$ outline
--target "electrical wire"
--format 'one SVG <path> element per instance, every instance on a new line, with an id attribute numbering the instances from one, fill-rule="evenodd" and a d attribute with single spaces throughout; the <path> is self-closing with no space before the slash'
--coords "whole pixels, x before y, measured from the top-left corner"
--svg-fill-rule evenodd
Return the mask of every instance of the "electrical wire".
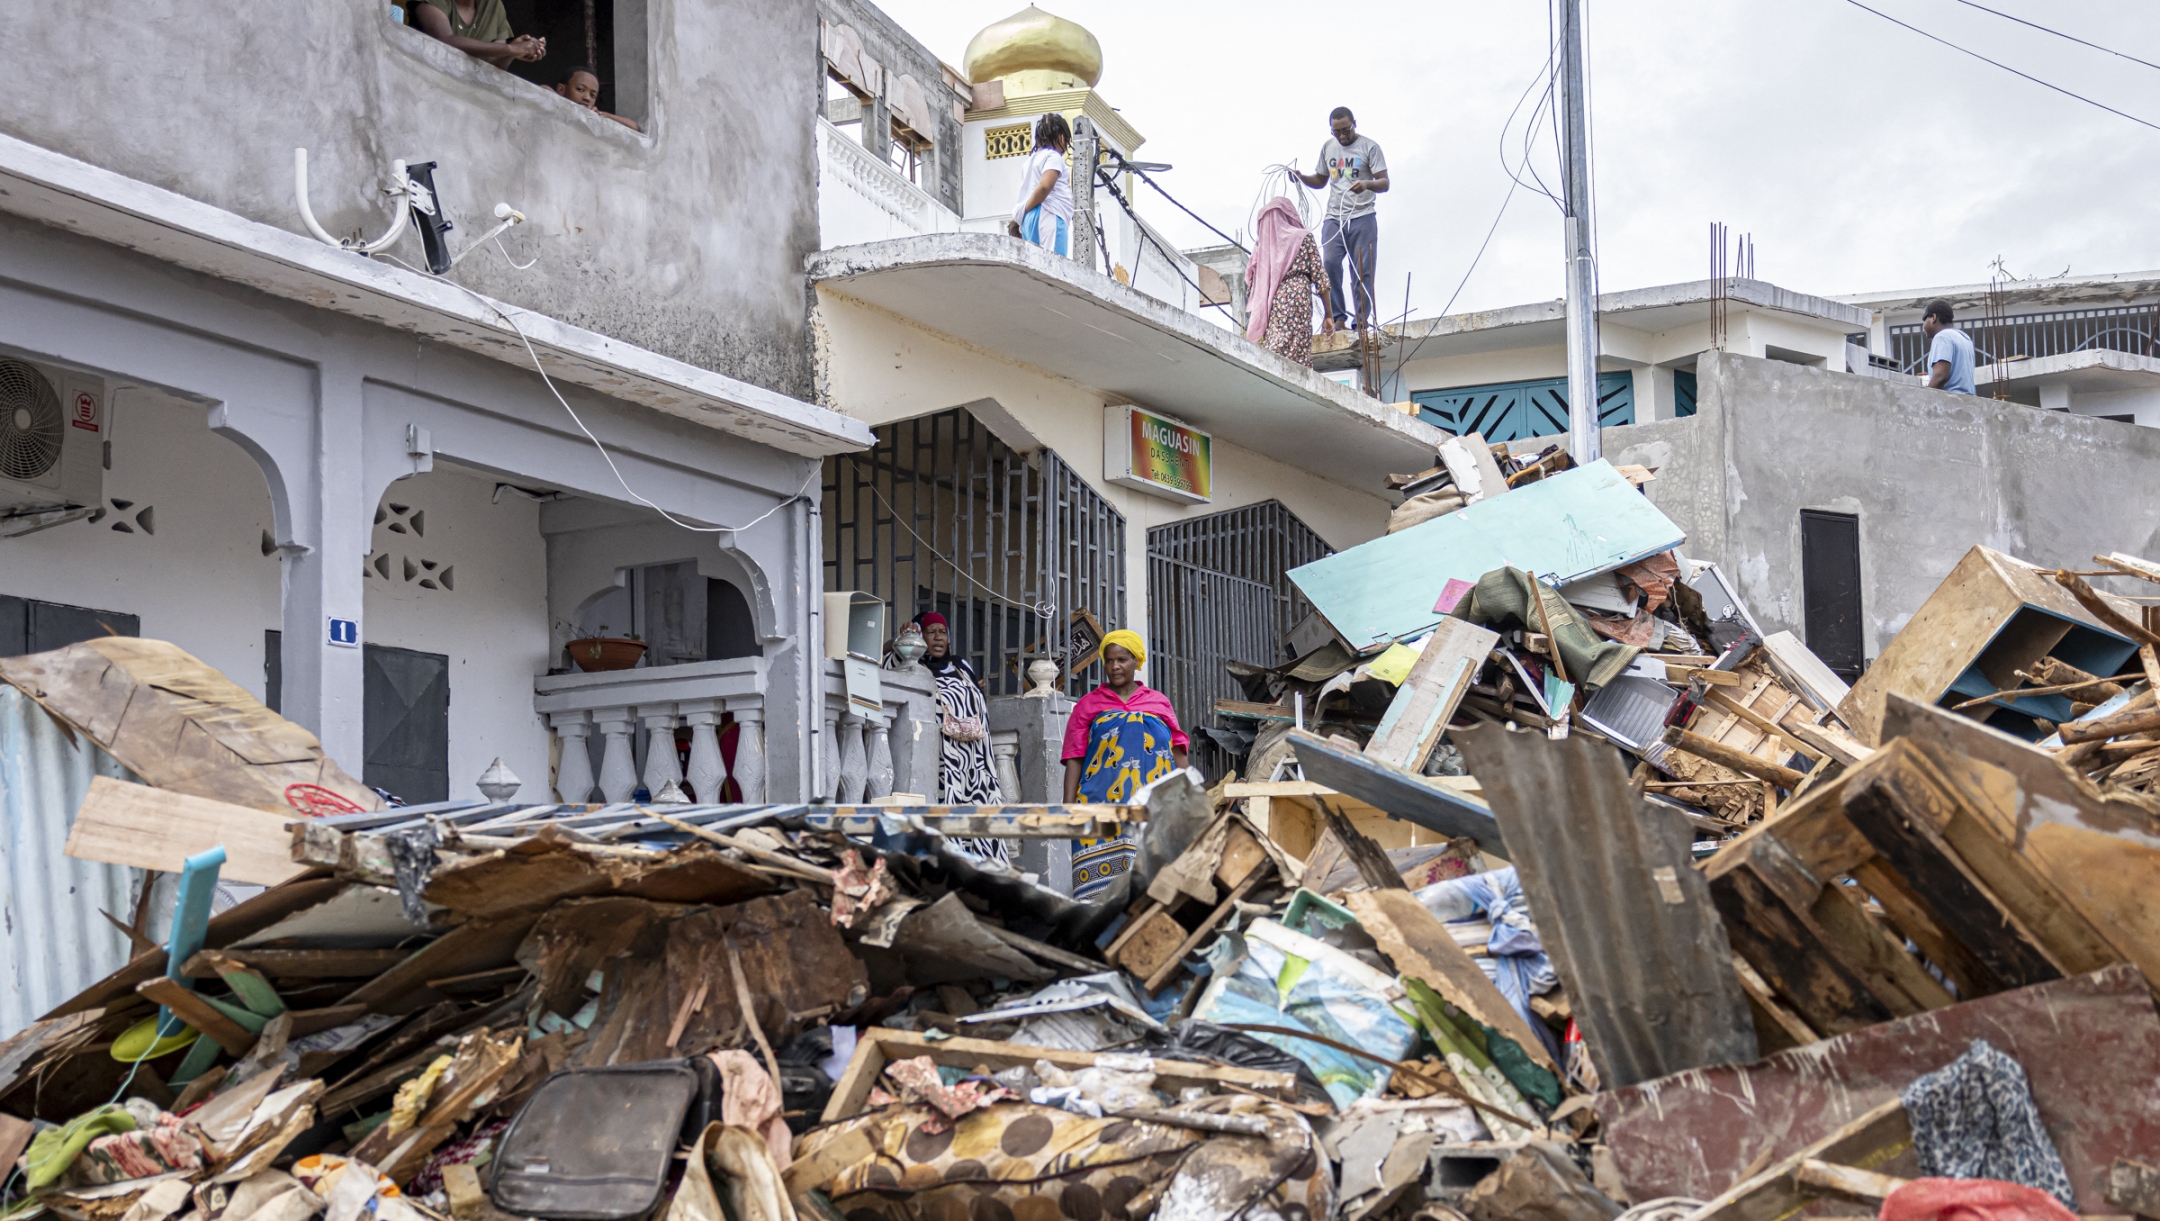
<path id="1" fill-rule="evenodd" d="M 1206 300 L 1207 295 L 1191 277 L 1187 276 L 1178 265 L 1177 257 L 1157 240 L 1140 220 L 1132 204 L 1128 202 L 1114 181 L 1114 177 L 1098 169 L 1098 179 L 1133 221 L 1136 233 L 1162 253 L 1173 271 L 1194 291 L 1196 300 L 1209 307 L 1223 310 L 1227 316 L 1231 311 L 1226 304 Z M 1127 287 L 1137 287 L 1137 266 L 1133 275 L 1134 283 Z"/>
<path id="2" fill-rule="evenodd" d="M 1241 242 L 1225 233 L 1179 201 L 1151 177 L 1149 173 L 1135 168 L 1121 156 L 1116 156 L 1120 165 L 1157 191 L 1163 198 L 1195 220 L 1217 236 L 1249 255 L 1251 251 Z"/>
<path id="3" fill-rule="evenodd" d="M 2151 129 L 2160 131 L 2160 125 L 2097 101 L 1981 54 L 1873 8 L 1859 0 L 1844 0 L 1848 4 L 1935 42 L 2046 88 Z"/>
<path id="4" fill-rule="evenodd" d="M 872 494 L 892 515 L 893 522 L 908 533 L 935 557 L 948 565 L 960 577 L 984 592 L 993 600 L 1033 613 L 1047 622 L 1055 618 L 1056 611 L 1050 602 L 1044 601 L 1032 605 L 1012 599 L 992 589 L 970 575 L 964 568 L 941 552 L 928 540 L 915 531 L 902 517 L 899 511 L 886 499 L 873 482 L 867 486 Z"/>
<path id="5" fill-rule="evenodd" d="M 2160 65 L 2103 45 L 2091 42 L 2020 17 L 1977 3 L 1973 0 L 1956 0 L 1961 4 L 2087 47 L 2113 55 L 2150 68 L 2160 69 Z"/>
<path id="6" fill-rule="evenodd" d="M 797 493 L 776 503 L 772 508 L 742 526 L 702 526 L 678 518 L 631 487 L 606 447 L 592 432 L 560 392 L 540 361 L 528 338 L 512 317 L 496 303 L 457 281 L 430 275 L 392 256 L 380 254 L 373 257 L 392 262 L 413 272 L 456 287 L 490 310 L 516 333 L 548 389 L 579 429 L 598 451 L 626 493 L 635 500 L 651 508 L 670 523 L 689 531 L 701 533 L 738 533 L 753 528 L 797 500 L 805 499 L 809 486 L 822 473 L 822 464 L 814 465 Z"/>

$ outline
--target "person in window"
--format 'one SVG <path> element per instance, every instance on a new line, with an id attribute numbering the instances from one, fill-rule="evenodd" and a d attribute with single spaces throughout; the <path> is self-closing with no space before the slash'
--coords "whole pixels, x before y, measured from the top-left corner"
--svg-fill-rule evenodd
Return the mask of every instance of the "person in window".
<path id="1" fill-rule="evenodd" d="M 1029 155 L 1022 177 L 1021 197 L 1008 227 L 1008 233 L 1062 256 L 1069 255 L 1070 227 L 1074 209 L 1074 197 L 1069 183 L 1065 155 L 1071 140 L 1070 128 L 1063 115 L 1054 113 L 1044 115 L 1035 126 L 1035 150 Z"/>
<path id="2" fill-rule="evenodd" d="M 1923 321 L 1923 332 L 1930 344 L 1928 358 L 1930 372 L 1926 383 L 1928 387 L 1969 395 L 1976 394 L 1974 379 L 1974 348 L 1968 336 L 1953 325 L 1954 315 L 1952 307 L 1946 300 L 1936 299 L 1926 306 Z"/>
<path id="3" fill-rule="evenodd" d="M 502 69 L 517 61 L 538 61 L 546 56 L 546 39 L 513 34 L 502 0 L 410 0 L 407 6 L 410 22 L 433 38 Z"/>
<path id="4" fill-rule="evenodd" d="M 1331 334 L 1335 328 L 1328 310 L 1329 292 L 1318 245 L 1291 200 L 1278 196 L 1265 205 L 1257 218 L 1255 247 L 1246 271 L 1249 320 L 1245 337 L 1300 365 L 1311 367 L 1312 318 L 1316 296 L 1321 309 L 1324 330 Z"/>
<path id="5" fill-rule="evenodd" d="M 1067 804 L 1130 802 L 1139 789 L 1189 765 L 1189 741 L 1167 696 L 1140 683 L 1137 674 L 1146 657 L 1146 647 L 1138 633 L 1122 629 L 1105 634 L 1098 654 L 1107 680 L 1076 702 L 1069 719 L 1061 753 L 1065 769 L 1064 800 Z M 1073 841 L 1073 897 L 1088 900 L 1108 888 L 1117 875 L 1130 869 L 1138 844 L 1131 836 Z"/>
<path id="6" fill-rule="evenodd" d="M 627 127 L 634 131 L 642 131 L 638 123 L 625 117 L 598 110 L 597 105 L 600 87 L 596 73 L 589 67 L 580 66 L 571 70 L 563 81 L 553 86 L 554 91 L 576 104 Z"/>

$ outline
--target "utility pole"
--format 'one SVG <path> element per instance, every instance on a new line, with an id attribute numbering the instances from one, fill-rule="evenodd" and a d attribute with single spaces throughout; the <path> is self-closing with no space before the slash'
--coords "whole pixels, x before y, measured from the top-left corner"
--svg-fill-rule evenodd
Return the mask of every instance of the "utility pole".
<path id="1" fill-rule="evenodd" d="M 1074 213 L 1069 241 L 1070 258 L 1092 269 L 1096 262 L 1095 200 L 1096 170 L 1099 159 L 1100 139 L 1096 125 L 1087 116 L 1079 116 L 1074 123 L 1071 147 L 1072 167 L 1069 172 L 1074 194 Z"/>
<path id="2" fill-rule="evenodd" d="M 1569 453 L 1579 466 L 1602 456 L 1598 423 L 1599 328 L 1596 307 L 1596 276 L 1591 244 L 1592 222 L 1581 0 L 1562 0 L 1563 15 L 1561 91 L 1564 115 L 1562 145 L 1566 271 L 1566 325 L 1569 419 Z"/>

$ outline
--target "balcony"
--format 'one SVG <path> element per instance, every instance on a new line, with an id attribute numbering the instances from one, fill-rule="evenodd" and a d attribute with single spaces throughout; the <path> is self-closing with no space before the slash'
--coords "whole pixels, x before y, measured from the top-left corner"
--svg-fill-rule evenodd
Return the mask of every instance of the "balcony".
<path id="1" fill-rule="evenodd" d="M 766 721 L 769 664 L 762 656 L 615 671 L 543 676 L 535 680 L 535 709 L 563 742 L 555 790 L 562 802 L 626 802 L 640 788 L 655 794 L 672 781 L 686 781 L 702 803 L 712 801 L 729 778 L 735 781 L 744 803 L 802 799 L 792 779 L 768 785 Z M 938 731 L 930 676 L 881 672 L 882 704 L 877 714 L 851 710 L 839 662 L 823 662 L 819 787 L 843 804 L 874 801 L 896 791 L 919 793 L 936 800 Z M 686 726 L 690 737 L 687 767 L 675 747 L 677 730 Z M 722 750 L 721 735 L 730 724 L 736 729 L 732 759 Z M 798 726 L 782 726 L 779 732 L 796 733 Z"/>
<path id="2" fill-rule="evenodd" d="M 819 167 L 818 209 L 822 248 L 960 230 L 960 218 L 841 129 L 821 117 L 816 120 Z"/>

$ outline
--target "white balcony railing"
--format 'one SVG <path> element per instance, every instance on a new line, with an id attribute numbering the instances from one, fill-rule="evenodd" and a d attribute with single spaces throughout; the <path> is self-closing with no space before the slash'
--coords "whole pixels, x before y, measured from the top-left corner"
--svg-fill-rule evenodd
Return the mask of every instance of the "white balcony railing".
<path id="1" fill-rule="evenodd" d="M 699 801 L 716 801 L 725 779 L 734 778 L 746 803 L 767 801 L 764 732 L 767 663 L 762 656 L 615 671 L 543 676 L 535 680 L 535 708 L 563 740 L 555 790 L 563 802 L 592 801 L 595 788 L 607 803 L 627 802 L 639 787 L 656 794 L 670 781 L 687 780 Z M 739 728 L 732 768 L 727 764 L 718 741 L 719 726 L 730 717 Z M 684 723 L 691 729 L 691 751 L 686 775 L 675 747 L 675 729 Z M 642 776 L 636 765 L 633 737 L 641 727 L 649 734 Z M 602 760 L 596 777 L 586 743 L 595 732 L 603 738 Z"/>
<path id="2" fill-rule="evenodd" d="M 926 672 L 912 674 L 880 671 L 882 710 L 876 714 L 852 709 L 847 696 L 842 663 L 827 660 L 824 665 L 821 739 L 824 758 L 820 774 L 828 779 L 825 786 L 836 804 L 849 805 L 878 800 L 895 792 L 914 793 L 934 803 L 941 800 L 938 769 L 940 723 L 935 704 L 934 679 Z"/>
<path id="3" fill-rule="evenodd" d="M 822 247 L 831 248 L 936 232 L 958 232 L 960 218 L 926 191 L 889 166 L 848 133 L 821 117 L 816 119 L 819 166 L 819 213 Z"/>

